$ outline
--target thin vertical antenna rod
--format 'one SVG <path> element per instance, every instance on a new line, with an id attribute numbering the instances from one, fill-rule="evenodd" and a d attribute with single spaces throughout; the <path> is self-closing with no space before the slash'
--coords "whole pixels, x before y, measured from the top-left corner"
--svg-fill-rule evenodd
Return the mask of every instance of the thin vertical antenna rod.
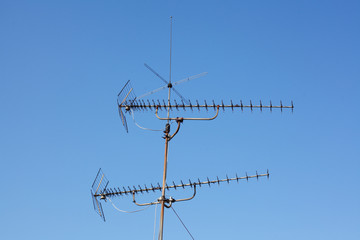
<path id="1" fill-rule="evenodd" d="M 169 78 L 169 83 L 171 83 L 171 68 L 172 52 L 172 15 L 170 18 L 170 63 L 169 61 L 170 65 Z"/>
<path id="2" fill-rule="evenodd" d="M 161 203 L 160 227 L 159 232 L 159 240 L 163 240 L 164 215 L 165 199 L 165 191 L 166 183 L 167 169 L 168 149 L 168 144 L 170 140 L 170 134 L 169 136 L 170 128 L 170 123 L 169 125 L 170 117 L 170 100 L 172 84 L 171 83 L 171 66 L 172 46 L 172 15 L 170 18 L 170 54 L 169 79 L 168 90 L 169 88 L 168 95 L 168 104 L 167 119 L 168 117 L 167 123 L 165 129 L 165 147 L 164 162 L 163 177 L 162 190 L 162 194 L 160 199 Z"/>
<path id="3" fill-rule="evenodd" d="M 168 93 L 168 106 L 170 106 L 170 98 L 172 85 L 171 82 L 171 75 L 172 59 L 172 16 L 170 16 L 170 48 L 169 65 L 169 76 Z M 168 107 L 168 111 L 167 116 L 169 119 L 170 111 L 170 107 Z M 169 120 L 166 122 L 169 123 Z"/>

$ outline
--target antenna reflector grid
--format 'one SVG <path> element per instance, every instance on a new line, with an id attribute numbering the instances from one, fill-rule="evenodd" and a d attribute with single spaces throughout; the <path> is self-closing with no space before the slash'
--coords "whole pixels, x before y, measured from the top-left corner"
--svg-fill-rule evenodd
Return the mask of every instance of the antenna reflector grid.
<path id="1" fill-rule="evenodd" d="M 109 181 L 105 176 L 101 169 L 102 168 L 100 168 L 95 179 L 91 188 L 93 192 L 95 197 L 102 194 L 106 190 L 107 184 L 108 186 Z"/>
<path id="2" fill-rule="evenodd" d="M 94 209 L 105 222 L 105 218 L 101 203 L 99 200 L 101 199 L 101 195 L 106 194 L 109 181 L 105 176 L 101 169 L 102 168 L 100 168 L 93 183 L 91 187 L 91 192 L 93 203 Z"/>
<path id="3" fill-rule="evenodd" d="M 93 202 L 93 205 L 95 212 L 99 214 L 99 215 L 103 220 L 105 223 L 105 218 L 101 202 L 98 201 L 98 197 L 95 197 L 95 196 L 92 190 L 91 189 L 91 194 Z"/>
<path id="4" fill-rule="evenodd" d="M 129 79 L 117 96 L 117 102 L 119 114 L 120 117 L 123 125 L 126 131 L 127 132 L 128 132 L 128 128 L 126 118 L 122 108 L 125 104 L 126 106 L 130 105 L 133 105 L 135 101 L 136 97 L 136 96 L 131 85 L 131 83 Z M 129 111 L 131 109 L 125 107 L 125 111 Z"/>
<path id="5" fill-rule="evenodd" d="M 129 104 L 133 103 L 135 101 L 136 97 L 136 96 L 131 85 L 131 84 L 130 80 L 128 80 L 122 89 L 117 95 L 118 105 Z"/>

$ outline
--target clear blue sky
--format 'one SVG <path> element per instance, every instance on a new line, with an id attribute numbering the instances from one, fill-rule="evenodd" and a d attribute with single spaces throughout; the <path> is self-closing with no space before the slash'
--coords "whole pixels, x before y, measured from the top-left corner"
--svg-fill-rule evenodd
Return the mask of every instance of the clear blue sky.
<path id="1" fill-rule="evenodd" d="M 128 116 L 129 134 L 124 131 L 116 108 L 116 95 L 129 78 L 138 96 L 163 84 L 142 65 L 147 63 L 165 77 L 169 75 L 169 17 L 174 15 L 173 34 L 173 79 L 177 80 L 203 72 L 209 72 L 206 76 L 178 86 L 178 91 L 191 100 L 241 101 L 268 102 L 289 104 L 293 99 L 295 107 L 294 113 L 287 111 L 222 112 L 213 122 L 185 122 L 179 134 L 170 142 L 168 180 L 173 181 L 211 178 L 267 172 L 268 168 L 272 177 L 227 185 L 201 188 L 193 201 L 174 204 L 175 208 L 196 239 L 360 239 L 359 143 L 360 11 L 360 1 L 70 1 L 0 1 L 0 104 L 1 112 L 0 123 L 1 201 L 0 228 L 3 239 L 152 239 L 155 207 L 136 214 L 119 213 L 108 203 L 103 204 L 107 222 L 103 223 L 93 210 L 90 187 L 99 167 L 103 169 L 112 187 L 156 183 L 161 181 L 164 147 L 161 133 L 144 131 L 136 127 Z M 165 239 L 191 239 L 170 209 L 165 216 Z M 135 115 L 145 127 L 162 128 L 164 123 L 157 120 L 152 112 Z M 112 200 L 123 210 L 137 210 L 128 196 Z M 153 201 L 159 194 L 139 195 L 139 202 Z M 189 196 L 191 191 L 170 191 L 174 198 Z M 164 92 L 150 97 L 163 99 Z M 192 112 L 185 112 L 183 116 L 191 116 Z"/>

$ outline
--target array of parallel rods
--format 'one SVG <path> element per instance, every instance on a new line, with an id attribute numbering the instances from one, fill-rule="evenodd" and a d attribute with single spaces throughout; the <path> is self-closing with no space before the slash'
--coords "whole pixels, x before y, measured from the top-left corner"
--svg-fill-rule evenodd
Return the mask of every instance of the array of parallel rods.
<path id="1" fill-rule="evenodd" d="M 237 173 L 235 178 L 229 178 L 227 175 L 225 179 L 219 179 L 218 176 L 216 180 L 209 180 L 209 178 L 208 177 L 206 181 L 200 181 L 200 179 L 197 180 L 199 181 L 193 181 L 193 183 L 190 179 L 189 182 L 184 184 L 182 180 L 180 184 L 175 184 L 175 182 L 171 182 L 174 184 L 170 186 L 169 187 L 166 183 L 166 188 L 167 190 L 181 188 L 189 187 L 206 185 L 211 186 L 211 184 L 218 184 L 225 182 L 229 183 L 231 181 L 237 181 L 246 179 L 247 180 L 251 178 L 268 177 L 269 179 L 269 172 L 268 170 L 266 174 L 258 174 L 256 171 L 256 175 L 253 175 L 249 176 L 246 174 L 247 175 L 243 177 L 239 177 L 238 178 Z M 161 191 L 162 189 L 159 183 L 156 186 L 150 185 L 152 187 L 147 187 L 145 184 L 142 188 L 139 184 L 137 187 L 133 186 L 133 187 L 128 186 L 127 188 L 123 187 L 121 188 L 123 189 L 117 188 L 108 188 L 101 192 L 101 193 L 93 195 L 96 197 L 101 196 L 110 197 L 131 194 L 145 193 L 150 192 Z"/>
<path id="2" fill-rule="evenodd" d="M 154 109 L 163 110 L 167 110 L 169 107 L 171 110 L 176 109 L 176 110 L 197 109 L 200 111 L 200 108 L 205 108 L 206 110 L 211 109 L 217 110 L 217 105 L 224 110 L 226 108 L 230 108 L 234 111 L 234 108 L 239 108 L 242 110 L 245 108 L 249 108 L 253 111 L 253 108 L 257 108 L 261 110 L 264 108 L 272 110 L 274 108 L 281 109 L 293 109 L 294 107 L 292 100 L 290 105 L 283 105 L 281 100 L 279 105 L 273 105 L 271 101 L 270 101 L 269 105 L 263 105 L 261 99 L 258 105 L 254 105 L 250 99 L 249 104 L 244 104 L 241 100 L 239 104 L 234 104 L 231 99 L 230 104 L 224 104 L 223 100 L 220 104 L 216 104 L 214 100 L 209 105 L 205 100 L 203 104 L 200 104 L 198 100 L 196 100 L 196 104 L 192 104 L 189 99 L 189 104 L 185 104 L 182 100 L 180 104 L 176 100 L 170 105 L 166 104 L 165 100 L 160 101 L 150 100 L 144 100 L 140 99 L 136 100 L 126 101 L 122 104 L 118 106 L 121 108 L 125 108 L 127 110 L 156 110 Z"/>
<path id="3" fill-rule="evenodd" d="M 105 176 L 101 168 L 100 168 L 92 185 L 92 187 L 91 187 L 94 193 L 95 194 L 100 191 L 100 192 L 107 188 L 109 181 Z"/>

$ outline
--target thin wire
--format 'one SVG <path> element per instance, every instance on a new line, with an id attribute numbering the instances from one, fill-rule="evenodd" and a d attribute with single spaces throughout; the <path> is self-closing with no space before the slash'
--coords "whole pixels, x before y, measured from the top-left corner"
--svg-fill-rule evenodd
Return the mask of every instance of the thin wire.
<path id="1" fill-rule="evenodd" d="M 159 130 L 155 129 L 151 129 L 147 128 L 141 126 L 135 121 L 134 114 L 133 110 L 131 108 L 131 114 L 134 122 L 136 126 L 140 128 L 140 129 L 152 131 L 164 131 L 164 129 Z"/>
<path id="2" fill-rule="evenodd" d="M 148 206 L 142 209 L 133 211 L 128 211 L 122 210 L 116 207 L 114 203 L 112 202 L 110 198 L 107 198 L 107 200 L 109 200 L 115 209 L 121 212 L 126 213 L 133 213 L 143 211 L 150 207 L 151 205 Z"/>
<path id="3" fill-rule="evenodd" d="M 179 216 L 172 206 L 171 207 L 171 208 L 174 212 L 175 214 L 178 218 L 186 230 L 189 234 L 193 240 L 194 240 L 194 238 L 189 231 Z"/>
<path id="4" fill-rule="evenodd" d="M 156 223 L 157 215 L 156 216 L 157 209 L 157 205 L 159 204 L 156 204 L 155 208 L 155 212 L 154 225 L 153 240 L 155 240 L 156 227 Z"/>

